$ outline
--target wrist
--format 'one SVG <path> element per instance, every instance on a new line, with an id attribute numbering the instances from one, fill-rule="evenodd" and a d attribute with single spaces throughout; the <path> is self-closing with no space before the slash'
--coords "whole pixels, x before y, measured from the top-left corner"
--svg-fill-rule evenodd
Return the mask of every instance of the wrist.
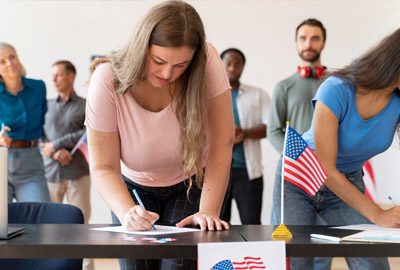
<path id="1" fill-rule="evenodd" d="M 248 131 L 244 129 L 243 131 L 242 129 L 243 135 L 243 139 L 246 139 L 248 136 Z"/>

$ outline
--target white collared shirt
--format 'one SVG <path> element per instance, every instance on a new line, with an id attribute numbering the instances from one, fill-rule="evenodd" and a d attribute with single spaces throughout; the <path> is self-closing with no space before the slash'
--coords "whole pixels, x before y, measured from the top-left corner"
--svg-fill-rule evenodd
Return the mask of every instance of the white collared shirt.
<path id="1" fill-rule="evenodd" d="M 260 124 L 267 124 L 268 113 L 270 108 L 270 99 L 267 93 L 260 88 L 255 87 L 244 84 L 240 84 L 239 91 L 237 98 L 236 103 L 240 124 L 242 129 L 248 129 L 256 126 Z M 261 177 L 263 172 L 261 152 L 261 144 L 259 139 L 244 139 L 243 144 L 247 170 L 250 180 Z"/>

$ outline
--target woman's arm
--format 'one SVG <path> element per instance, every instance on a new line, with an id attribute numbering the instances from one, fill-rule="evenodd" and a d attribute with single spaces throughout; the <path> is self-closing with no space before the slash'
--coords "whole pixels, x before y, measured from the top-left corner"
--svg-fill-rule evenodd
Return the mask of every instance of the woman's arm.
<path id="1" fill-rule="evenodd" d="M 151 230 L 153 223 L 159 218 L 157 214 L 146 210 L 135 204 L 121 177 L 120 158 L 120 142 L 118 132 L 100 132 L 87 128 L 89 152 L 91 177 L 100 195 L 115 214 L 125 228 L 133 230 Z"/>
<path id="2" fill-rule="evenodd" d="M 234 136 L 234 125 L 231 95 L 230 91 L 225 91 L 223 94 L 209 99 L 208 116 L 208 128 L 210 137 L 209 141 L 210 145 L 200 203 L 200 212 L 186 218 L 176 225 L 181 227 L 192 224 L 198 224 L 202 230 L 220 230 L 229 228 L 228 224 L 219 218 L 222 205 L 228 183 L 232 155 L 232 151 Z"/>
<path id="3" fill-rule="evenodd" d="M 337 155 L 338 127 L 339 123 L 337 118 L 329 108 L 321 102 L 317 101 L 314 114 L 314 133 L 316 154 L 326 172 L 328 177 L 325 183 L 336 195 L 353 208 L 372 222 L 381 226 L 390 227 L 396 227 L 400 225 L 400 207 L 395 207 L 388 210 L 383 210 L 371 201 L 363 194 L 341 173 L 337 170 L 336 165 Z"/>

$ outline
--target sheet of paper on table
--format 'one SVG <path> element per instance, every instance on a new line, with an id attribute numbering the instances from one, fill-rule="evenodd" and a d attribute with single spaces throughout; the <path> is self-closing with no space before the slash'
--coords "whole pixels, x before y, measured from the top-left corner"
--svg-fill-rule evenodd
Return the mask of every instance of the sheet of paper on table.
<path id="1" fill-rule="evenodd" d="M 400 228 L 389 228 L 381 227 L 377 225 L 373 224 L 356 224 L 354 225 L 349 225 L 343 226 L 331 227 L 329 228 L 348 230 L 358 230 L 365 231 L 369 230 L 380 231 L 385 231 L 389 232 L 391 231 L 396 232 L 396 231 L 400 232 Z"/>
<path id="2" fill-rule="evenodd" d="M 123 226 L 112 226 L 108 227 L 92 228 L 92 230 L 123 233 L 141 235 L 160 235 L 173 234 L 189 232 L 195 232 L 200 231 L 199 229 L 189 228 L 181 228 L 173 226 L 170 226 L 156 225 L 156 230 L 144 231 L 129 231 L 123 228 Z"/>

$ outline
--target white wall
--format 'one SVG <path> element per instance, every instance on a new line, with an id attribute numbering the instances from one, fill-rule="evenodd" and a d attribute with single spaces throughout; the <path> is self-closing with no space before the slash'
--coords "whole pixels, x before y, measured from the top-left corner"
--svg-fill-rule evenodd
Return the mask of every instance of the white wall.
<path id="1" fill-rule="evenodd" d="M 232 46 L 243 49 L 248 61 L 241 81 L 260 86 L 272 95 L 273 87 L 278 81 L 294 72 L 299 62 L 294 42 L 294 30 L 301 21 L 310 17 L 315 17 L 321 20 L 327 28 L 327 42 L 322 58 L 324 64 L 331 68 L 341 67 L 373 45 L 384 36 L 399 27 L 400 1 L 361 1 L 295 0 L 291 1 L 265 0 L 232 0 L 218 1 L 199 0 L 191 2 L 199 12 L 205 25 L 208 40 L 214 44 L 219 51 Z M 72 60 L 79 70 L 76 85 L 79 94 L 86 96 L 86 83 L 89 75 L 88 68 L 90 56 L 94 54 L 105 54 L 122 46 L 130 36 L 135 24 L 148 8 L 158 1 L 139 0 L 131 1 L 4 1 L 0 2 L 0 40 L 12 43 L 17 49 L 21 59 L 28 72 L 28 76 L 45 80 L 48 88 L 48 97 L 55 97 L 55 92 L 51 82 L 51 63 L 62 58 Z M 387 152 L 374 159 L 374 163 L 378 185 L 378 199 L 384 203 L 388 194 L 400 201 L 400 170 L 395 166 L 400 164 L 399 151 L 394 147 Z M 265 187 L 263 223 L 269 222 L 273 176 L 278 155 L 266 140 L 263 147 L 265 170 Z M 93 192 L 93 213 L 92 222 L 97 223 L 109 222 L 109 212 L 100 198 Z M 238 222 L 237 215 L 234 215 L 234 223 Z"/>

